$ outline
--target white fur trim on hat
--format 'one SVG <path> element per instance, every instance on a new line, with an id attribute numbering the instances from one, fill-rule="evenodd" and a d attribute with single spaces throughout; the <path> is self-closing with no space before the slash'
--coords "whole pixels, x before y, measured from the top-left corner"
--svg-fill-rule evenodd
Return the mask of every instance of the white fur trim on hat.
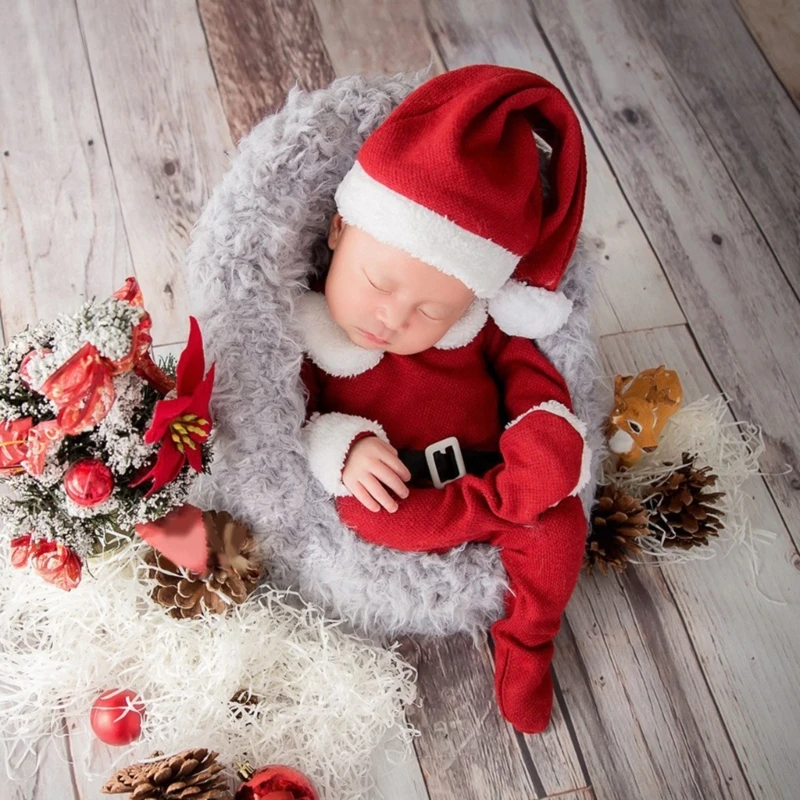
<path id="1" fill-rule="evenodd" d="M 313 414 L 301 431 L 301 439 L 305 447 L 311 471 L 326 491 L 335 496 L 352 496 L 341 480 L 342 471 L 353 439 L 361 432 L 372 432 L 388 444 L 388 437 L 380 424 L 363 417 L 336 412 Z"/>
<path id="2" fill-rule="evenodd" d="M 470 305 L 462 316 L 433 347 L 437 349 L 455 349 L 464 346 L 473 340 L 483 328 L 488 318 L 487 302 L 477 297 Z"/>
<path id="3" fill-rule="evenodd" d="M 373 350 L 360 347 L 349 339 L 346 333 L 333 319 L 325 295 L 320 292 L 306 291 L 297 299 L 295 315 L 301 329 L 303 349 L 317 366 L 330 375 L 337 377 L 352 377 L 367 371 L 379 363 L 384 354 L 384 350 Z"/>
<path id="4" fill-rule="evenodd" d="M 510 279 L 496 295 L 489 300 L 489 313 L 502 331 L 508 335 L 536 339 L 555 333 L 568 321 L 572 308 L 572 301 L 561 292 L 555 292 L 540 287 L 532 286 Z"/>
<path id="5" fill-rule="evenodd" d="M 338 210 L 345 222 L 358 228 L 384 243 L 401 249 L 418 259 L 463 282 L 480 298 L 488 298 L 495 294 L 512 274 L 521 257 L 492 241 L 463 228 L 447 218 L 385 186 L 367 174 L 357 160 L 336 189 L 335 198 Z"/>
<path id="6" fill-rule="evenodd" d="M 507 424 L 506 429 L 518 424 L 522 419 L 534 412 L 543 411 L 564 418 L 579 434 L 583 441 L 583 448 L 580 472 L 578 482 L 569 496 L 575 496 L 587 484 L 591 476 L 591 451 L 586 442 L 587 428 L 586 424 L 560 402 L 551 400 L 529 409 Z"/>

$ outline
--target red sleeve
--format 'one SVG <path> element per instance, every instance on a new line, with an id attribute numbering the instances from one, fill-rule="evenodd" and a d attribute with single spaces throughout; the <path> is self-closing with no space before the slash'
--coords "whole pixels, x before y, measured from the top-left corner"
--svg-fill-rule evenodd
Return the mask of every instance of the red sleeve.
<path id="1" fill-rule="evenodd" d="M 349 493 L 341 481 L 341 473 L 353 444 L 366 436 L 375 435 L 388 442 L 385 432 L 378 422 L 357 416 L 336 412 L 320 413 L 321 374 L 319 370 L 308 358 L 301 364 L 301 379 L 306 391 L 306 408 L 305 421 L 300 433 L 301 439 L 305 446 L 311 472 L 331 495 L 340 496 Z"/>
<path id="2" fill-rule="evenodd" d="M 548 401 L 557 401 L 572 411 L 570 395 L 564 378 L 531 340 L 508 336 L 493 325 L 486 337 L 484 352 L 489 367 L 495 374 L 500 385 L 508 421 L 511 422 L 530 409 Z"/>

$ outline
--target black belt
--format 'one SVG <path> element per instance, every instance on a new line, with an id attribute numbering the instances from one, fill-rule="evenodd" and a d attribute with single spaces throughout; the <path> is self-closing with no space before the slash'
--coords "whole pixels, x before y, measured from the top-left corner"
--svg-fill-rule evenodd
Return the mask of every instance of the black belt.
<path id="1" fill-rule="evenodd" d="M 457 479 L 467 473 L 479 476 L 503 461 L 500 453 L 474 450 L 462 450 L 454 436 L 433 444 L 424 450 L 400 449 L 397 455 L 411 473 L 411 483 L 430 483 L 442 485 Z M 463 462 L 463 471 L 460 463 Z"/>

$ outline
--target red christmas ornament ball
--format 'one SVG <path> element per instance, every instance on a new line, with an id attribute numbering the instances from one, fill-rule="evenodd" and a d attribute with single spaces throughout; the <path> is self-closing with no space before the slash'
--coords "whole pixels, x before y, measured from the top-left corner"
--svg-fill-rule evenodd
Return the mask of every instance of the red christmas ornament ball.
<path id="1" fill-rule="evenodd" d="M 308 778 L 298 771 L 284 765 L 271 765 L 262 768 L 250 775 L 239 787 L 235 795 L 235 800 L 319 800 L 319 796 Z"/>
<path id="2" fill-rule="evenodd" d="M 64 477 L 64 486 L 66 493 L 71 500 L 77 504 L 86 507 L 93 507 L 105 501 L 112 493 L 115 483 L 111 470 L 99 459 L 83 459 L 76 462 L 69 467 Z"/>
<path id="3" fill-rule="evenodd" d="M 142 719 L 145 712 L 144 705 L 136 693 L 130 690 L 116 689 L 111 689 L 100 695 L 93 705 L 90 714 L 90 721 L 92 729 L 97 737 L 106 744 L 117 746 L 123 746 L 131 743 L 140 736 Z"/>

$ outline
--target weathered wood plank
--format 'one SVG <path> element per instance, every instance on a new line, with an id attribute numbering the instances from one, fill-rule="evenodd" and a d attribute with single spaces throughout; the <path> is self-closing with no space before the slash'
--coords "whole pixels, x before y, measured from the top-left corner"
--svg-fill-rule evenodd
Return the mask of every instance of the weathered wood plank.
<path id="1" fill-rule="evenodd" d="M 39 320 L 76 307 L 87 297 L 109 295 L 132 269 L 117 198 L 74 5 L 53 0 L 15 0 L 4 5 L 0 36 L 0 207 L 0 306 L 6 338 Z"/>
<path id="2" fill-rule="evenodd" d="M 404 752 L 404 745 L 398 741 L 389 741 L 390 737 L 395 733 L 391 731 L 380 746 L 374 752 L 371 758 L 370 773 L 376 784 L 364 800 L 430 800 L 423 775 L 413 747 L 409 753 Z"/>
<path id="3" fill-rule="evenodd" d="M 322 34 L 331 63 L 337 75 L 361 74 L 368 77 L 424 69 L 432 63 L 431 76 L 447 71 L 436 51 L 427 24 L 421 0 L 409 0 L 403 3 L 375 2 L 368 0 L 314 0 Z"/>
<path id="4" fill-rule="evenodd" d="M 329 84 L 335 77 L 319 33 L 314 9 L 310 0 L 296 0 L 288 4 L 276 2 L 253 2 L 249 0 L 199 0 L 199 8 L 208 41 L 208 45 L 225 111 L 234 140 L 238 142 L 258 121 L 281 106 L 289 89 L 296 81 L 301 89 L 312 90 Z"/>
<path id="5" fill-rule="evenodd" d="M 602 265 L 598 281 L 599 295 L 596 305 L 596 327 L 600 334 L 682 323 L 684 318 L 659 264 L 590 130 L 586 130 L 586 143 L 589 177 L 584 227 L 590 252 Z M 486 0 L 438 0 L 426 3 L 426 14 L 436 48 L 449 69 L 472 63 L 489 62 L 531 70 L 544 75 L 563 90 L 565 86 L 558 69 L 535 27 L 528 4 L 521 0 L 499 4 Z"/>
<path id="6" fill-rule="evenodd" d="M 638 29 L 647 48 L 660 51 L 672 77 L 725 165 L 732 180 L 756 219 L 783 270 L 796 292 L 800 292 L 800 227 L 796 224 L 800 216 L 800 113 L 774 74 L 731 2 L 715 0 L 643 0 L 614 0 L 622 15 L 636 15 L 641 23 Z M 795 62 L 800 63 L 799 38 L 795 43 Z M 800 11 L 794 12 L 800 21 Z"/>
<path id="7" fill-rule="evenodd" d="M 764 54 L 796 104 L 800 105 L 800 61 L 797 54 L 800 49 L 800 8 L 794 0 L 737 0 L 740 11 L 753 35 L 761 47 Z"/>
<path id="8" fill-rule="evenodd" d="M 471 639 L 464 635 L 443 639 L 416 637 L 403 640 L 401 654 L 419 670 L 418 700 L 408 711 L 409 720 L 423 733 L 414 743 L 432 800 L 511 800 L 539 796 L 527 770 L 513 730 L 500 715 L 494 693 L 492 665 L 485 652 L 476 648 Z"/>
<path id="9" fill-rule="evenodd" d="M 800 777 L 800 740 L 797 735 L 800 716 L 800 639 L 797 635 L 797 610 L 800 605 L 800 557 L 761 478 L 752 478 L 744 488 L 752 502 L 752 526 L 772 531 L 779 536 L 774 544 L 756 544 L 753 553 L 742 546 L 726 557 L 664 568 L 663 573 L 669 592 L 680 610 L 715 701 L 756 798 L 795 798 Z M 602 343 L 603 358 L 610 370 L 633 374 L 642 369 L 664 363 L 680 373 L 687 401 L 719 392 L 686 328 L 680 328 L 608 337 Z M 637 603 L 637 593 L 630 593 L 631 603 Z"/>
<path id="10" fill-rule="evenodd" d="M 562 707 L 561 698 L 556 694 L 549 728 L 541 734 L 523 736 L 525 747 L 530 757 L 528 767 L 539 790 L 549 797 L 556 795 L 560 796 L 574 788 L 584 791 L 589 778 L 583 768 L 579 746 L 567 722 L 566 714 L 569 710 Z"/>
<path id="11" fill-rule="evenodd" d="M 26 779 L 13 784 L 5 779 L 0 783 L 0 799 L 5 800 L 72 800 L 80 800 L 71 774 L 69 745 L 65 727 L 57 735 L 43 739 L 36 757 L 28 754 L 21 768 Z"/>
<path id="12" fill-rule="evenodd" d="M 599 798 L 658 798 L 662 800 L 705 800 L 712 797 L 750 799 L 751 795 L 714 704 L 682 622 L 656 568 L 629 569 L 625 576 L 582 575 L 567 611 L 566 620 L 556 642 L 555 668 L 593 787 Z"/>
<path id="13" fill-rule="evenodd" d="M 213 75 L 195 1 L 191 0 L 168 2 L 121 0 L 112 4 L 97 0 L 78 0 L 77 4 L 134 264 L 153 323 L 155 343 L 178 341 L 186 336 L 188 307 L 181 266 L 190 229 L 228 163 L 225 152 L 234 150 Z"/>
<path id="14" fill-rule="evenodd" d="M 561 704 L 561 700 L 556 690 L 550 724 L 543 733 L 535 735 L 516 735 L 524 743 L 523 756 L 538 797 L 558 795 L 573 789 L 584 790 L 589 779 L 584 771 L 574 738 L 567 722 L 565 711 Z M 494 664 L 488 641 L 482 648 L 488 659 Z"/>
<path id="15" fill-rule="evenodd" d="M 795 525 L 800 518 L 800 360 L 796 356 L 796 344 L 800 337 L 800 305 L 717 153 L 670 76 L 667 65 L 648 41 L 644 25 L 631 15 L 623 15 L 606 0 L 573 1 L 533 0 L 538 19 L 615 171 L 661 261 L 714 376 L 732 399 L 735 415 L 763 425 L 768 446 L 763 465 L 782 514 Z M 793 474 L 782 474 L 787 463 L 794 468 Z"/>
<path id="16" fill-rule="evenodd" d="M 575 791 L 562 792 L 553 795 L 549 795 L 545 800 L 595 800 L 595 795 L 590 787 L 586 787 Z"/>

